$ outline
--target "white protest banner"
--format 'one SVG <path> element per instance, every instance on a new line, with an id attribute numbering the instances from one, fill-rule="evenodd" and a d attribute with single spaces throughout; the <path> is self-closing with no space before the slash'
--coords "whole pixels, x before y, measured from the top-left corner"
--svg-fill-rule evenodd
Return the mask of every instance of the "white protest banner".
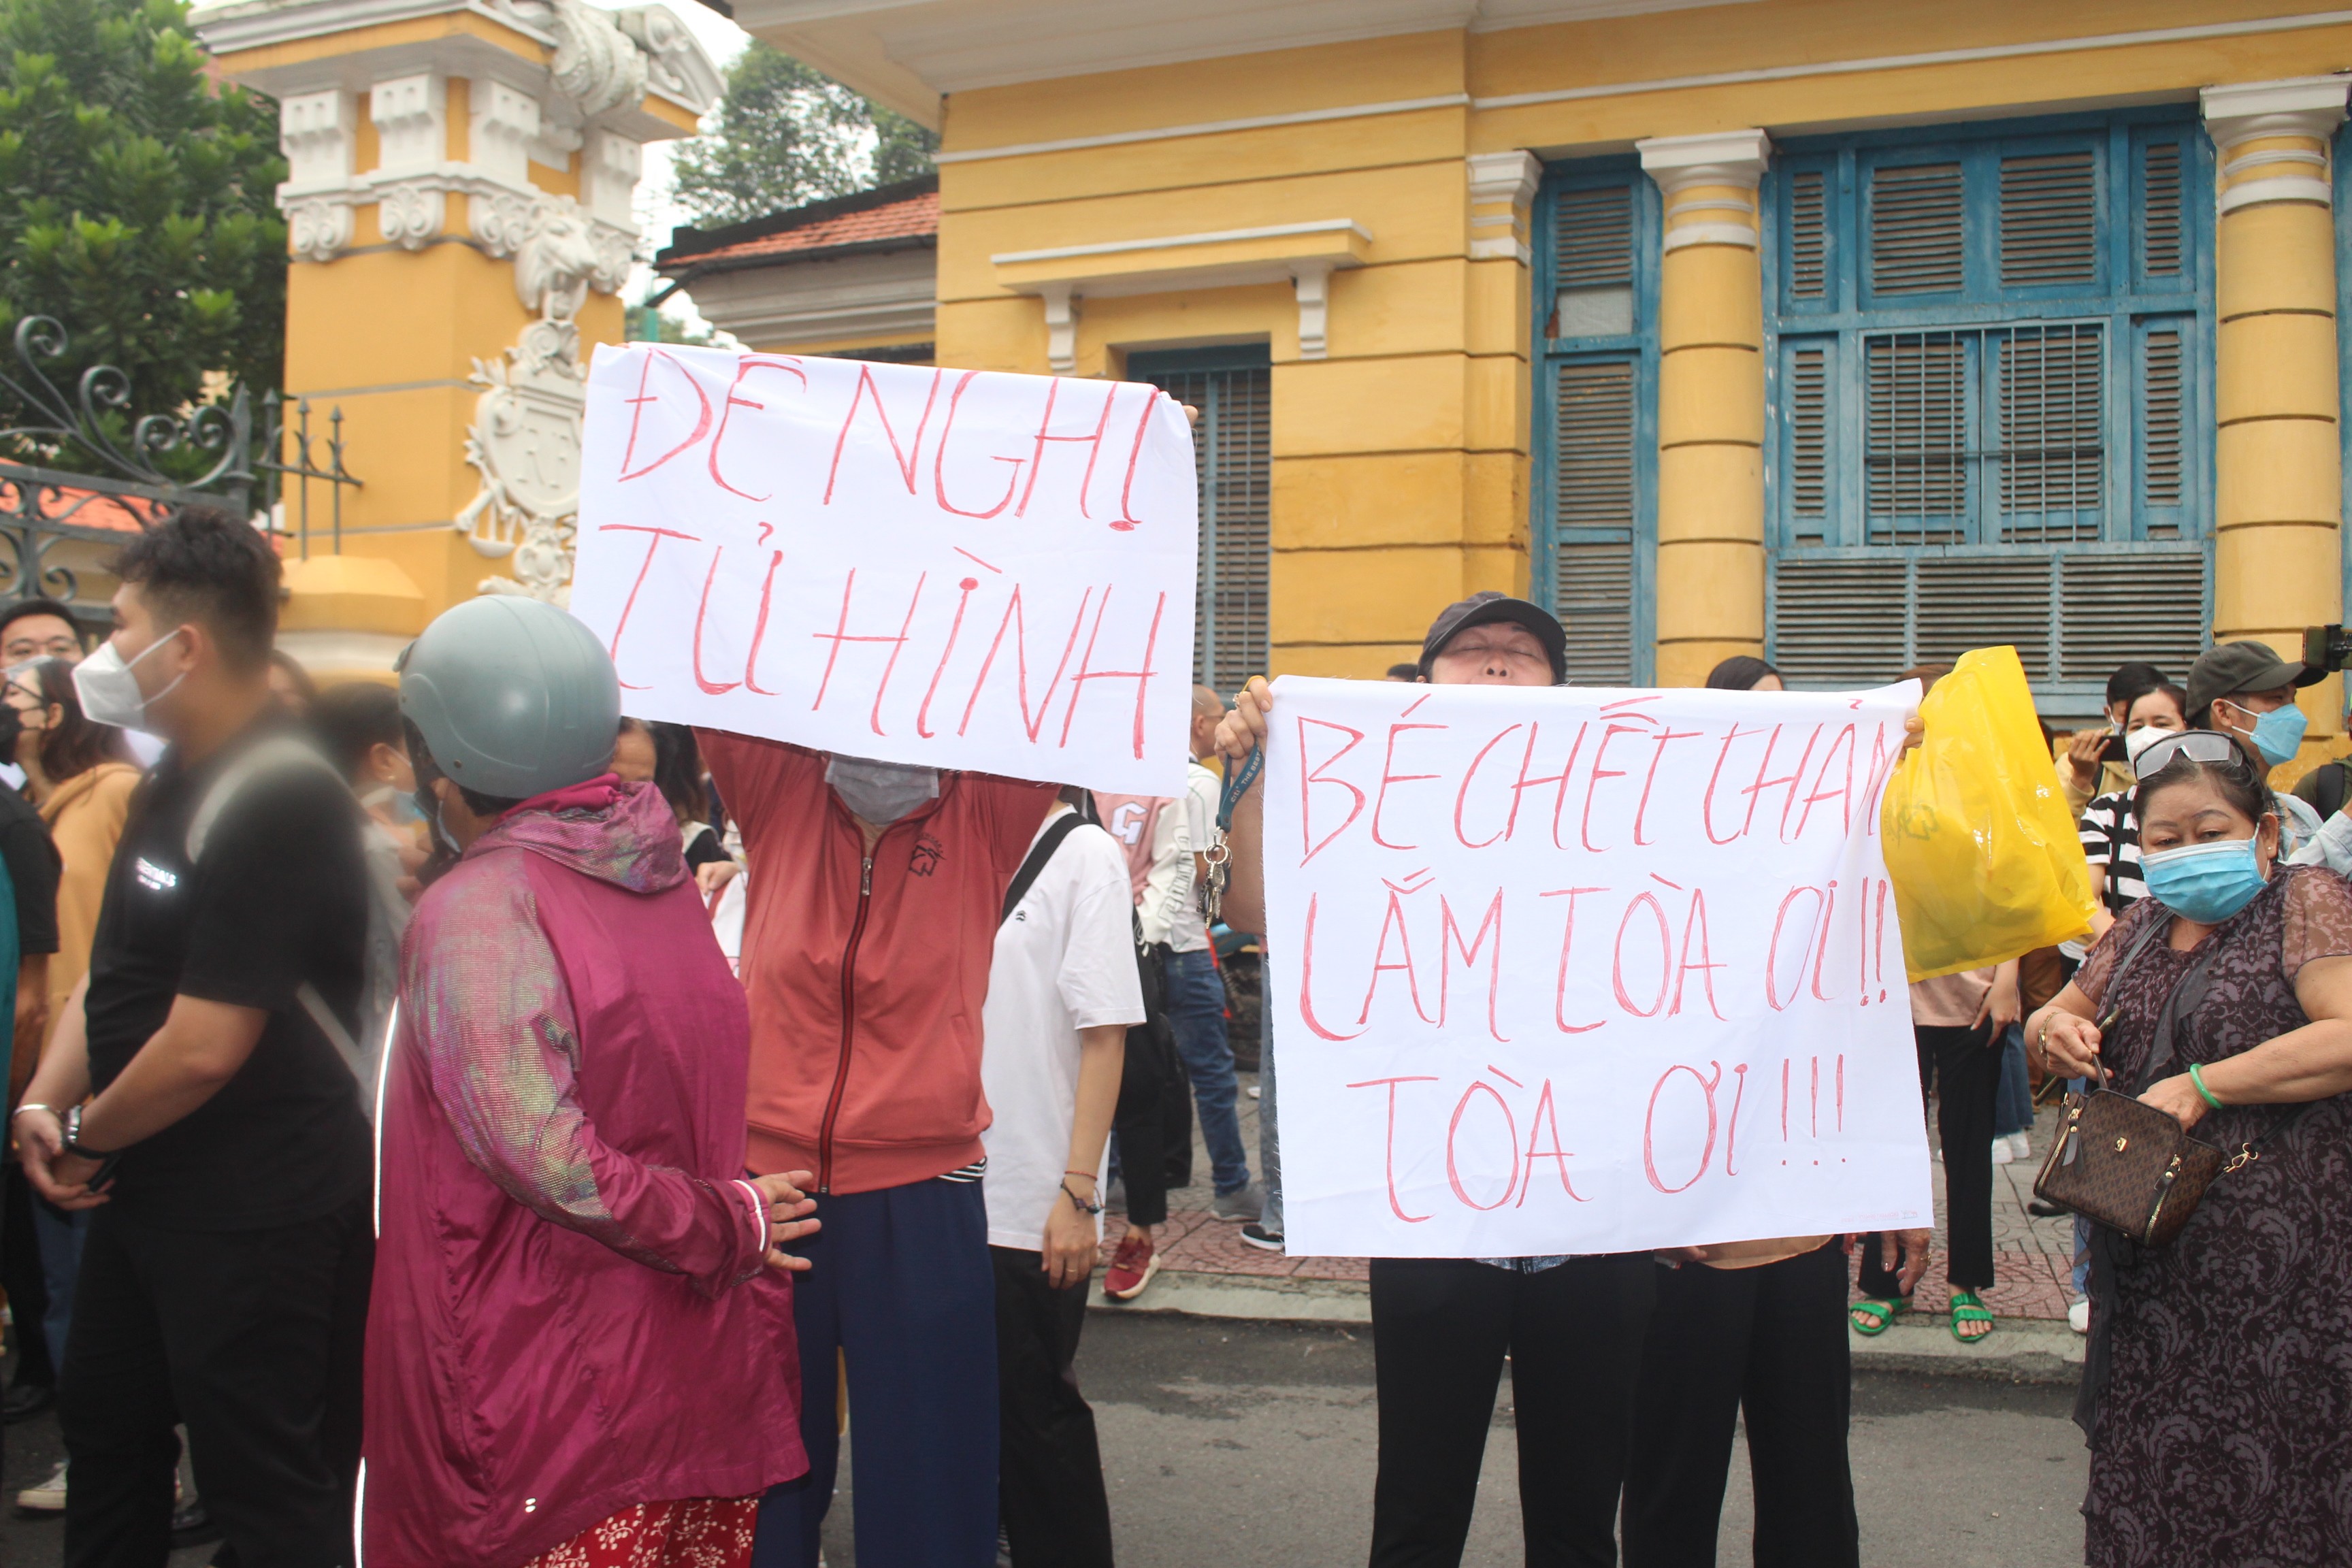
<path id="1" fill-rule="evenodd" d="M 1150 386 L 639 343 L 598 348 L 588 388 L 575 575 L 570 606 L 613 651 L 629 714 L 710 726 L 854 755 L 1148 794 L 1181 794 L 1187 755 L 1196 552 L 1196 484 L 1190 432 L 1181 408 Z"/>
<path id="2" fill-rule="evenodd" d="M 1877 805 L 1917 687 L 1833 695 L 1428 686 L 1286 678 L 1275 683 L 1265 789 L 1269 984 L 1280 1097 L 1286 1241 L 1292 1254 L 1454 1257 L 1583 1254 L 1929 1225 L 1933 1205 L 1902 949 L 1877 834 Z"/>

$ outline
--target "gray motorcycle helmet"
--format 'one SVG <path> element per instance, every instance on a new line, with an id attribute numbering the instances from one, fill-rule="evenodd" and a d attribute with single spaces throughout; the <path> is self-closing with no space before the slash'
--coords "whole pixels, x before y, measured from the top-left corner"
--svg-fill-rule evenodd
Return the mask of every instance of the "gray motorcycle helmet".
<path id="1" fill-rule="evenodd" d="M 490 595 L 460 603 L 436 618 L 397 660 L 400 709 L 424 737 L 435 764 L 452 781 L 479 795 L 521 800 L 595 777 L 610 770 L 620 717 L 619 683 L 609 655 L 586 626 L 551 605 L 527 597 Z"/>

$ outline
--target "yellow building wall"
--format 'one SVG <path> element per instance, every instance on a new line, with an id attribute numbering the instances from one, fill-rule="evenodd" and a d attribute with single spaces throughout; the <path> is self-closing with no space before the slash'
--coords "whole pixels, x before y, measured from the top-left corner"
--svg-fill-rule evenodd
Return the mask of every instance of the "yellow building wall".
<path id="1" fill-rule="evenodd" d="M 326 464 L 330 413 L 341 410 L 344 465 L 362 483 L 341 492 L 339 549 L 333 488 L 312 482 L 306 520 L 299 480 L 284 485 L 289 558 L 320 563 L 335 555 L 395 565 L 422 597 L 412 597 L 399 579 L 330 565 L 289 574 L 294 595 L 281 622 L 285 630 L 412 635 L 440 611 L 476 594 L 483 578 L 507 573 L 507 562 L 480 555 L 452 525 L 480 489 L 481 474 L 465 460 L 465 445 L 482 388 L 469 382 L 478 362 L 497 363 L 535 316 L 516 294 L 513 262 L 490 256 L 469 238 L 467 197 L 446 195 L 440 234 L 413 251 L 385 243 L 375 205 L 356 207 L 350 247 L 328 262 L 292 259 L 287 280 L 286 422 L 298 426 L 297 401 L 309 399 L 314 464 Z M 547 48 L 484 13 L 465 12 L 345 29 L 215 58 L 229 80 L 277 68 L 402 47 L 422 51 L 457 34 L 541 62 Z M 598 344 L 624 341 L 626 311 L 617 298 L 591 290 L 575 316 L 583 366 Z M 445 78 L 445 155 L 455 163 L 470 159 L 472 81 L 454 73 Z M 352 129 L 354 173 L 380 167 L 380 139 L 362 88 Z M 561 169 L 533 160 L 527 172 L 537 191 L 578 198 L 581 155 L 572 153 Z M 685 130 L 693 117 L 656 97 L 641 105 L 657 118 Z M 362 605 L 352 584 L 363 581 L 390 585 Z"/>
<path id="2" fill-rule="evenodd" d="M 1822 65 L 2200 26 L 2278 16 L 2276 0 L 1988 0 L 1959 7 L 1890 6 L 1878 0 L 1767 1 L 1482 33 L 1444 31 L 1114 71 L 954 94 L 944 118 L 938 343 L 940 363 L 1045 373 L 1049 340 L 1039 299 L 1013 290 L 990 258 L 1003 254 L 1346 218 L 1370 231 L 1363 265 L 1330 277 L 1327 358 L 1301 357 L 1297 308 L 1287 283 L 1198 288 L 1077 301 L 1076 374 L 1117 375 L 1129 351 L 1242 339 L 1266 342 L 1273 363 L 1272 662 L 1275 671 L 1370 676 L 1414 651 L 1437 608 L 1479 587 L 1526 592 L 1528 580 L 1529 271 L 1520 259 L 1472 259 L 1474 241 L 1503 231 L 1473 224 L 1466 156 L 1528 148 L 1546 159 L 1628 153 L 1638 140 L 1759 127 L 1788 134 L 2194 100 L 2203 85 L 2303 76 L 2352 63 L 2352 26 L 2345 23 L 1964 61 L 1821 70 Z M 1684 551 L 1657 613 L 1691 647 L 1661 677 L 1693 680 L 1710 621 L 1725 646 L 1751 646 L 1763 617 L 1753 551 Z M 1432 99 L 1423 108 L 992 158 L 987 149 Z M 2297 594 L 2296 604 L 2250 608 L 2236 624 L 2268 627 L 2311 612 L 2301 591 L 2221 563 L 2225 602 Z M 2336 519 L 2333 426 L 2289 461 Z M 2315 731 L 2339 729 L 2333 682 L 2311 700 Z M 1558 101 L 1479 107 L 1478 100 L 1578 91 Z M 1676 79 L 1734 71 L 1750 79 L 1677 87 Z M 1755 300 L 1725 300 L 1723 310 L 1752 321 Z"/>

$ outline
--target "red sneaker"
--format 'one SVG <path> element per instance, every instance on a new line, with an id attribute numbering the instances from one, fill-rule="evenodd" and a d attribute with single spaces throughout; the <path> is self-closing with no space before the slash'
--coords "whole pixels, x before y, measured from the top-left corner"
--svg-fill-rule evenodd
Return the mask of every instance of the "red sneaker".
<path id="1" fill-rule="evenodd" d="M 1160 1267 L 1160 1259 L 1154 1242 L 1147 1232 L 1130 1232 L 1120 1242 L 1104 1279 L 1104 1293 L 1113 1300 L 1129 1300 L 1142 1293 Z"/>

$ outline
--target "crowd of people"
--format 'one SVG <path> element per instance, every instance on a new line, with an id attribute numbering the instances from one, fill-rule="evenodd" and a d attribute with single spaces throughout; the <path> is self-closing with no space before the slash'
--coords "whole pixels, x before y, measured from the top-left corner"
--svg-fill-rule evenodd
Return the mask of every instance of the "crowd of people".
<path id="1" fill-rule="evenodd" d="M 1275 1041 L 1263 1015 L 1255 1173 L 1204 886 L 1221 858 L 1224 920 L 1263 932 L 1260 785 L 1227 792 L 1267 732 L 1271 688 L 1193 694 L 1185 793 L 1150 798 L 899 764 L 625 717 L 607 653 L 577 621 L 533 599 L 482 597 L 436 619 L 383 679 L 318 685 L 274 645 L 279 566 L 263 534 L 198 508 L 150 529 L 122 552 L 110 636 L 90 647 L 68 606 L 36 598 L 0 612 L 0 976 L 14 986 L 11 1142 L 0 1253 L 16 1351 L 7 1418 L 58 1410 L 68 1461 L 17 1499 L 62 1516 L 68 1568 L 159 1568 L 172 1547 L 219 1537 L 226 1567 L 815 1568 L 848 1433 L 857 1553 L 876 1568 L 1109 1568 L 1115 1541 L 1099 1438 L 1076 1371 L 1090 1290 L 1133 1301 L 1158 1271 L 1170 1189 L 1190 1185 L 1196 1118 L 1211 1216 L 1255 1247 L 1284 1247 Z M 2339 764 L 2273 794 L 2270 770 L 2301 754 L 2299 689 L 2326 674 L 2240 642 L 2211 649 L 2177 684 L 2145 664 L 2116 672 L 2104 724 L 2053 743 L 2098 904 L 2082 942 L 1912 987 L 1918 1068 L 1944 1169 L 1950 1336 L 1969 1346 L 1993 1332 L 1992 1169 L 2032 1150 L 2036 1082 L 2113 1083 L 2246 1158 L 2167 1248 L 2077 1220 L 2090 1563 L 2163 1565 L 2352 1561 L 2339 1347 L 2352 1341 L 2343 1100 L 2352 1086 L 2352 783 Z M 1370 1491 L 1374 1568 L 1458 1563 L 1507 1362 L 1529 1564 L 1712 1564 L 1737 1430 L 1747 1429 L 1759 1564 L 1860 1565 L 1849 1435 L 1852 1344 L 1910 1313 L 1935 1238 L 1916 1230 L 1601 1256 L 1372 1260 L 1380 1454 Z M 1488 592 L 1444 608 L 1400 681 L 1564 685 L 1572 631 L 1535 604 Z M 1707 684 L 1769 694 L 1781 676 L 1742 657 Z M 733 896 L 745 911 L 734 967 L 712 934 L 712 907 Z"/>

